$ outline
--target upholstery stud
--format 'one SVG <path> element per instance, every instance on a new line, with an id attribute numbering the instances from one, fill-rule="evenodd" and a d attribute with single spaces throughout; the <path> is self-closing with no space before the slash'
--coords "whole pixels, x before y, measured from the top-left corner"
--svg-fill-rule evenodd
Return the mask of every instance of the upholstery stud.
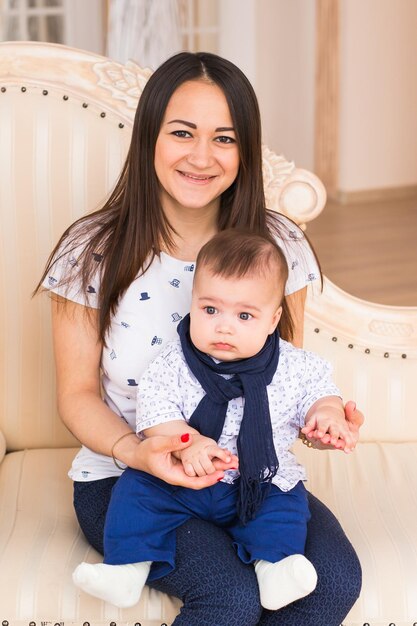
<path id="1" fill-rule="evenodd" d="M 68 101 L 69 98 L 68 95 L 64 95 L 63 98 L 64 101 Z"/>
<path id="2" fill-rule="evenodd" d="M 101 112 L 100 115 L 101 118 L 105 118 L 106 117 L 106 113 L 105 112 Z"/>
<path id="3" fill-rule="evenodd" d="M 22 86 L 24 87 L 21 87 L 21 90 L 24 94 L 26 91 L 26 87 Z"/>
<path id="4" fill-rule="evenodd" d="M 42 93 L 44 96 L 48 95 L 48 90 L 44 89 L 42 92 Z"/>
<path id="5" fill-rule="evenodd" d="M 88 103 L 85 103 L 85 101 L 82 105 L 83 108 L 88 108 Z"/>
<path id="6" fill-rule="evenodd" d="M 6 87 L 2 86 L 4 87 L 1 87 L 1 92 L 4 93 L 6 92 Z"/>

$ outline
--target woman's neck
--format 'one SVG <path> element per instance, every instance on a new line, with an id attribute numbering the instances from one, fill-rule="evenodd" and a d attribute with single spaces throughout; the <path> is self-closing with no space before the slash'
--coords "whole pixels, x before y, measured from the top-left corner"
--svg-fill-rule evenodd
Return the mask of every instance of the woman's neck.
<path id="1" fill-rule="evenodd" d="M 217 210 L 205 211 L 181 209 L 181 212 L 171 211 L 166 212 L 168 220 L 175 232 L 172 236 L 174 246 L 169 250 L 162 246 L 163 250 L 172 256 L 181 260 L 188 261 L 195 260 L 198 253 L 202 246 L 216 234 L 217 230 Z"/>

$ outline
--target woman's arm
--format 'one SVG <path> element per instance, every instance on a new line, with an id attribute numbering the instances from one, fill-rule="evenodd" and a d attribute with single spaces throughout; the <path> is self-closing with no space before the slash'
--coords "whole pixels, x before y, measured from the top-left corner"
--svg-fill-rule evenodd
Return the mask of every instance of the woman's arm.
<path id="1" fill-rule="evenodd" d="M 118 459 L 130 467 L 148 472 L 169 483 L 198 489 L 214 484 L 224 473 L 219 471 L 209 476 L 191 478 L 185 475 L 181 463 L 172 458 L 171 451 L 187 448 L 191 443 L 191 439 L 183 443 L 180 436 L 164 437 L 153 437 L 142 442 L 136 436 L 125 437 L 114 445 L 123 434 L 132 432 L 128 424 L 111 410 L 102 400 L 100 388 L 100 364 L 102 348 L 98 332 L 98 310 L 91 309 L 53 295 L 52 304 L 52 326 L 57 378 L 57 391 L 58 409 L 63 422 L 79 441 L 95 452 L 108 456 L 112 455 L 113 447 Z"/>

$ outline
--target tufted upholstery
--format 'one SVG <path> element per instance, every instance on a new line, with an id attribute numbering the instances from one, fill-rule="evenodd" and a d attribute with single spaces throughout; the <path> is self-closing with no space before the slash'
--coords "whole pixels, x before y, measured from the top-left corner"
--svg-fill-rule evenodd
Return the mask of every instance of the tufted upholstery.
<path id="1" fill-rule="evenodd" d="M 80 560 L 98 561 L 101 557 L 88 546 L 78 528 L 72 508 L 71 483 L 66 474 L 78 444 L 61 424 L 56 411 L 48 297 L 30 298 L 49 253 L 62 230 L 77 217 L 99 206 L 116 179 L 127 151 L 134 112 L 141 89 L 149 74 L 134 64 L 121 65 L 82 51 L 49 44 L 1 43 L 0 48 L 0 622 L 7 621 L 10 626 L 43 622 L 99 625 L 137 623 L 152 626 L 171 623 L 179 607 L 179 601 L 147 589 L 138 608 L 121 611 L 75 590 L 69 574 Z M 323 295 L 310 295 L 306 325 L 306 345 L 330 358 L 335 363 L 336 377 L 346 396 L 355 398 L 368 417 L 360 447 L 350 458 L 338 453 L 313 452 L 300 445 L 298 450 L 309 470 L 311 489 L 335 511 L 360 555 L 364 572 L 364 591 L 344 625 L 410 625 L 417 620 L 417 530 L 417 474 L 413 460 L 416 452 L 415 390 L 417 349 L 417 309 L 378 307 L 355 300 L 327 282 Z M 326 192 L 316 177 L 264 148 L 265 185 L 269 206 L 292 216 L 298 223 L 306 223 L 322 211 Z"/>

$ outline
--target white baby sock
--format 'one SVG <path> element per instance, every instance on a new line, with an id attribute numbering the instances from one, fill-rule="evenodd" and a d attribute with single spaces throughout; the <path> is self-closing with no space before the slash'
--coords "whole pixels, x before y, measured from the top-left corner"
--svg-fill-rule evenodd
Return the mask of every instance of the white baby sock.
<path id="1" fill-rule="evenodd" d="M 120 608 L 127 608 L 135 605 L 139 600 L 150 569 L 151 561 L 132 564 L 116 565 L 110 565 L 101 563 L 97 564 L 81 563 L 74 571 L 72 576 L 74 584 L 81 589 L 88 593 Z"/>
<path id="2" fill-rule="evenodd" d="M 264 560 L 259 560 L 255 562 L 255 571 L 257 576 L 260 594 L 261 605 L 265 608 L 271 610 L 276 610 L 301 598 L 309 594 L 315 589 L 317 582 L 317 573 L 310 561 L 300 554 L 296 554 L 287 557 L 275 563 L 271 563 Z"/>

